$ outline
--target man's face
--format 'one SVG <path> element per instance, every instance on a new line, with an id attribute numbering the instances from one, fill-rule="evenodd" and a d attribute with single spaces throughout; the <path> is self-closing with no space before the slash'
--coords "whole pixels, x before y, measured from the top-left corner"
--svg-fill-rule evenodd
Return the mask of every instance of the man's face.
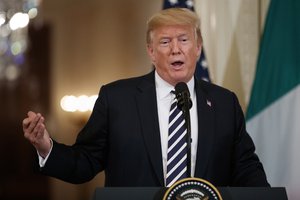
<path id="1" fill-rule="evenodd" d="M 172 25 L 168 26 L 162 26 L 152 31 L 151 36 L 152 39 L 150 44 L 148 44 L 148 53 L 152 61 L 155 66 L 157 73 L 166 81 L 172 85 L 175 85 L 179 82 L 188 82 L 192 77 L 194 75 L 196 64 L 201 52 L 201 43 L 196 41 L 195 33 L 194 29 L 190 26 L 186 25 Z"/>

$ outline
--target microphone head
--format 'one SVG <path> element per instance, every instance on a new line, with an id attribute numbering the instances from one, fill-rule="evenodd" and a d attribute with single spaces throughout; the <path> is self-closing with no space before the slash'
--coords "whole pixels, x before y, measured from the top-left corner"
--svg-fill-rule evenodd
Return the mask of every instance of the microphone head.
<path id="1" fill-rule="evenodd" d="M 187 104 L 189 110 L 192 106 L 192 102 L 190 98 L 190 95 L 189 90 L 186 83 L 182 82 L 180 82 L 175 85 L 175 93 L 177 100 L 177 105 L 180 110 L 182 110 L 184 105 Z"/>
<path id="2" fill-rule="evenodd" d="M 189 97 L 190 95 L 189 90 L 186 83 L 184 82 L 180 82 L 176 84 L 175 87 L 175 93 L 176 95 L 180 93 L 184 92 L 188 94 Z"/>

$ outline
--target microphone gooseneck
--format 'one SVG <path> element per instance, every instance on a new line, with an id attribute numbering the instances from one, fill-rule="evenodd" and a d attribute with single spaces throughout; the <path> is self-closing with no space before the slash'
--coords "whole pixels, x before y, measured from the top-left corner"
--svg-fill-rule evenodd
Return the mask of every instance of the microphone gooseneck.
<path id="1" fill-rule="evenodd" d="M 192 102 L 190 97 L 190 93 L 186 83 L 182 82 L 180 82 L 176 84 L 175 89 L 175 93 L 177 100 L 177 105 L 180 110 L 182 110 L 185 120 L 185 125 L 187 129 L 186 139 L 187 145 L 187 171 L 188 177 L 191 177 L 191 128 L 190 117 L 190 113 L 189 111 L 192 106 Z"/>

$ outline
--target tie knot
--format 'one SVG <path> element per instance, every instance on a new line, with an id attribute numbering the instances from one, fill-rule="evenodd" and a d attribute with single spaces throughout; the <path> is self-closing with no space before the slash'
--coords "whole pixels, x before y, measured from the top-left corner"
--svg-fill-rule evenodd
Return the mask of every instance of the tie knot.
<path id="1" fill-rule="evenodd" d="M 172 99 L 172 103 L 175 101 L 177 101 L 176 96 L 175 90 L 171 90 L 170 92 Z"/>

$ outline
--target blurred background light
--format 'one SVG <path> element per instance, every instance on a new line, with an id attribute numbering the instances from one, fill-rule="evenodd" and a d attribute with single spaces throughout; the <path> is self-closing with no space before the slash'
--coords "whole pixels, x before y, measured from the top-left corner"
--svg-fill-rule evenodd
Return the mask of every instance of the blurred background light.
<path id="1" fill-rule="evenodd" d="M 8 24 L 6 24 L 0 27 L 0 37 L 3 39 L 8 39 L 8 37 L 11 33 L 11 29 L 10 29 Z"/>
<path id="2" fill-rule="evenodd" d="M 13 55 L 17 55 L 21 53 L 22 47 L 21 43 L 19 42 L 14 42 L 11 47 L 11 51 Z"/>
<path id="3" fill-rule="evenodd" d="M 30 19 L 32 19 L 36 17 L 38 13 L 38 12 L 37 8 L 32 8 L 28 11 L 28 15 Z"/>
<path id="4" fill-rule="evenodd" d="M 5 20 L 6 16 L 5 18 L 5 13 L 0 13 L 0 27 L 5 23 L 6 19 Z"/>
<path id="5" fill-rule="evenodd" d="M 18 77 L 20 73 L 19 68 L 18 70 L 17 66 L 13 65 L 8 65 L 10 66 L 6 67 L 5 73 L 7 80 L 12 81 L 16 80 Z"/>
<path id="6" fill-rule="evenodd" d="M 85 112 L 92 111 L 93 108 L 96 100 L 98 97 L 98 95 L 86 96 L 88 95 L 81 95 L 77 97 L 73 95 L 66 95 L 61 99 L 60 104 L 62 109 L 67 112 L 76 112 L 74 111 Z"/>
<path id="7" fill-rule="evenodd" d="M 89 110 L 89 97 L 85 95 L 82 95 L 77 98 L 78 102 L 77 106 L 77 110 L 81 112 L 85 112 Z"/>
<path id="8" fill-rule="evenodd" d="M 31 20 L 35 18 L 38 14 L 38 8 L 42 0 L 0 0 L 0 62 L 1 66 L 0 75 L 0 80 L 5 79 L 8 81 L 16 81 L 20 75 L 24 63 L 26 58 L 25 53 L 26 53 L 28 36 L 28 26 Z"/>
<path id="9" fill-rule="evenodd" d="M 71 95 L 66 95 L 68 96 L 64 96 L 61 100 L 60 103 L 63 110 L 67 112 L 75 112 L 76 110 L 77 104 L 76 106 L 77 102 L 77 98 L 75 96 Z"/>
<path id="10" fill-rule="evenodd" d="M 0 40 L 0 56 L 1 56 L 7 51 L 8 47 L 7 41 L 5 40 Z"/>
<path id="11" fill-rule="evenodd" d="M 10 20 L 9 24 L 11 29 L 14 30 L 18 29 L 19 28 L 23 28 L 27 26 L 29 22 L 29 18 L 28 14 L 24 13 L 23 13 L 17 12 L 19 13 L 14 14 L 12 18 Z"/>

